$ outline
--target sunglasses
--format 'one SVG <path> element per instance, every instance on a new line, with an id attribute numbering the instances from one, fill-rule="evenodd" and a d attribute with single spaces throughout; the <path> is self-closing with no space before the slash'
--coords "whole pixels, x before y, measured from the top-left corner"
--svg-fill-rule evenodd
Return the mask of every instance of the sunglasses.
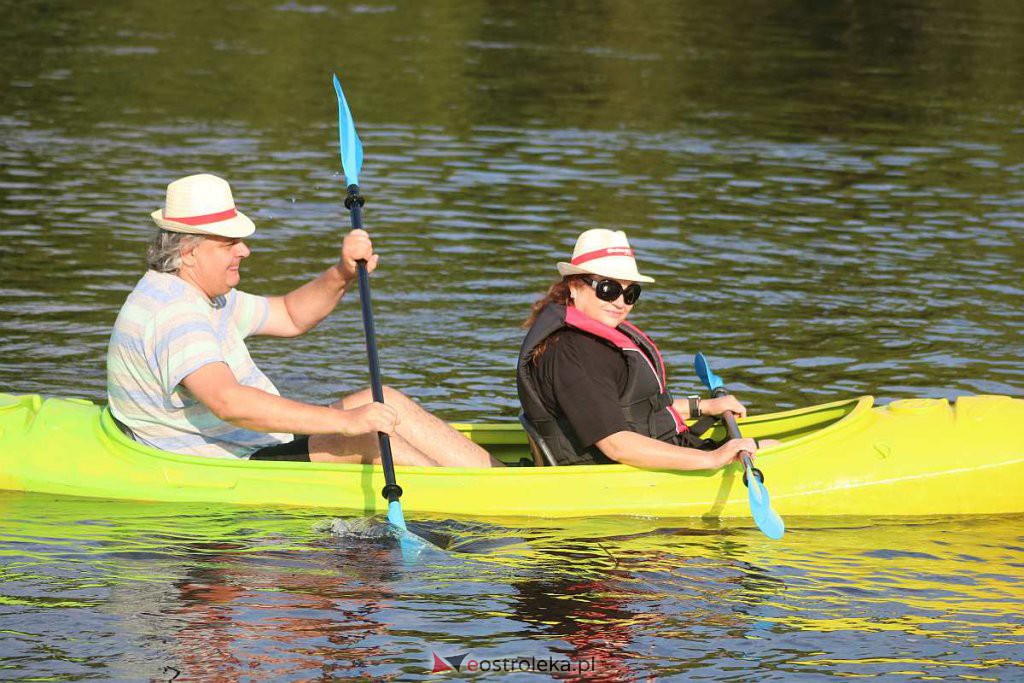
<path id="1" fill-rule="evenodd" d="M 622 295 L 625 305 L 632 305 L 639 299 L 642 289 L 639 284 L 634 283 L 624 288 L 619 282 L 611 279 L 604 279 L 598 280 L 590 278 L 582 278 L 593 287 L 598 298 L 607 302 L 614 302 Z"/>

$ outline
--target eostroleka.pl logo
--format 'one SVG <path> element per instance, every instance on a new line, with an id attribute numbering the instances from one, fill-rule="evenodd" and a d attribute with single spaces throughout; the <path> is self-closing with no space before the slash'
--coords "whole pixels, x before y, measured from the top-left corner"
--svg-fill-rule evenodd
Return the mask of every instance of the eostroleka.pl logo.
<path id="1" fill-rule="evenodd" d="M 436 653 L 432 653 L 433 657 L 433 668 L 431 673 L 443 673 L 451 671 L 460 672 L 462 663 L 469 653 L 460 655 L 445 657 L 441 657 Z"/>
<path id="2" fill-rule="evenodd" d="M 459 673 L 464 670 L 468 672 L 527 672 L 580 674 L 593 673 L 596 669 L 595 657 L 588 659 L 520 657 L 509 657 L 482 659 L 469 658 L 469 653 L 445 657 L 433 652 L 433 674 L 454 672 Z"/>

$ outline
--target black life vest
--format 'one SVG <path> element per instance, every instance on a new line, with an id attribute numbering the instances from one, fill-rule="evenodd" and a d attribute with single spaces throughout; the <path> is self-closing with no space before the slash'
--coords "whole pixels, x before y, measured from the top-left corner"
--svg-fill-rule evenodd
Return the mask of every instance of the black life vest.
<path id="1" fill-rule="evenodd" d="M 574 307 L 549 304 L 542 311 L 524 339 L 517 366 L 517 389 L 524 413 L 559 465 L 607 463 L 612 462 L 595 448 L 589 453 L 584 449 L 563 414 L 553 414 L 545 407 L 531 360 L 532 350 L 553 334 L 567 328 L 608 342 L 619 350 L 627 364 L 627 383 L 619 398 L 619 404 L 630 431 L 667 442 L 688 429 L 684 421 L 672 405 L 673 399 L 666 385 L 665 370 L 661 355 L 654 343 L 634 325 L 624 322 L 613 329 L 586 316 Z"/>

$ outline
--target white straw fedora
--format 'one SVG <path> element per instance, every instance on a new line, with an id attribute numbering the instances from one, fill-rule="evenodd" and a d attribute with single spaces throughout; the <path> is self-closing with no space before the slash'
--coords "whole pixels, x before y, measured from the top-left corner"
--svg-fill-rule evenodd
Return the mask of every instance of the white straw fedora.
<path id="1" fill-rule="evenodd" d="M 221 178 L 210 174 L 197 174 L 181 178 L 167 185 L 165 207 L 152 213 L 153 220 L 162 229 L 174 232 L 215 235 L 232 238 L 239 238 L 251 235 L 255 229 L 253 221 L 236 209 L 229 184 Z"/>
<path id="2" fill-rule="evenodd" d="M 571 261 L 557 263 L 558 271 L 563 277 L 575 274 L 592 274 L 614 279 L 638 282 L 653 283 L 655 279 L 639 274 L 633 250 L 629 245 L 626 235 L 623 231 L 613 231 L 605 229 L 591 229 L 580 234 L 575 245 Z"/>

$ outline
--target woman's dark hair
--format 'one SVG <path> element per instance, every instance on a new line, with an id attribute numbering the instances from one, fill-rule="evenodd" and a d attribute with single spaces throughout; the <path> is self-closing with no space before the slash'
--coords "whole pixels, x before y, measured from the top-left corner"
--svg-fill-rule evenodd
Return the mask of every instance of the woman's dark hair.
<path id="1" fill-rule="evenodd" d="M 556 281 L 551 285 L 546 293 L 533 304 L 530 314 L 522 326 L 527 329 L 531 328 L 544 308 L 549 304 L 553 303 L 565 306 L 570 305 L 570 282 L 584 280 L 585 275 L 568 275 Z M 546 351 L 550 344 L 557 342 L 558 335 L 557 333 L 548 337 L 534 348 L 530 356 L 530 361 L 536 363 L 537 359 Z"/>

